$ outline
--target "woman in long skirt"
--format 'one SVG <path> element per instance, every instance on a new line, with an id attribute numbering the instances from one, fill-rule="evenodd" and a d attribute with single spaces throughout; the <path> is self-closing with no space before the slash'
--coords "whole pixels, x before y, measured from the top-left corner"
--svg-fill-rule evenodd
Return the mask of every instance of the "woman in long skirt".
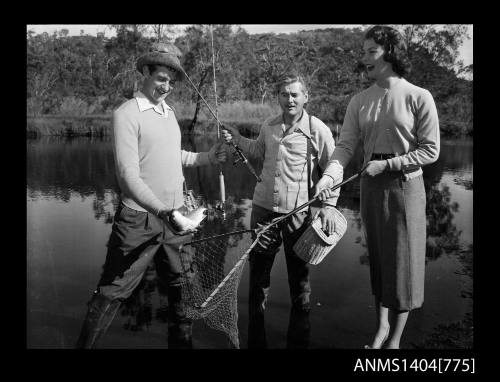
<path id="1" fill-rule="evenodd" d="M 348 106 L 339 140 L 322 178 L 315 189 L 322 200 L 331 194 L 329 188 L 343 176 L 343 170 L 350 161 L 358 143 L 363 145 L 365 169 L 361 178 L 361 216 L 366 237 L 369 258 L 371 287 L 375 300 L 377 319 L 377 330 L 370 344 L 364 348 L 399 348 L 401 338 L 410 310 L 421 307 L 424 298 L 425 245 L 426 239 L 425 192 L 422 174 L 422 166 L 435 162 L 439 156 L 440 144 L 439 122 L 435 103 L 429 91 L 411 84 L 404 78 L 410 69 L 405 43 L 399 32 L 391 27 L 375 26 L 366 33 L 363 46 L 364 54 L 362 60 L 368 77 L 375 80 L 374 84 L 365 90 L 353 96 Z"/>

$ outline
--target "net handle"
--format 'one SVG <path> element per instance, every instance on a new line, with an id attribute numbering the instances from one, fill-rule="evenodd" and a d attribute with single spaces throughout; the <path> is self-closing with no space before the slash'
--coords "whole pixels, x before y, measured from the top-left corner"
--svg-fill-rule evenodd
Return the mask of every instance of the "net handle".
<path id="1" fill-rule="evenodd" d="M 251 245 L 238 261 L 228 273 L 226 276 L 212 292 L 206 299 L 199 307 L 199 309 L 203 309 L 213 298 L 225 284 L 229 279 L 232 275 L 246 259 L 249 255 L 249 254 L 260 238 L 258 236 L 253 242 Z"/>
<path id="2" fill-rule="evenodd" d="M 280 217 L 275 219 L 265 226 L 261 228 L 241 230 L 222 234 L 204 238 L 196 240 L 180 245 L 179 250 L 180 250 L 185 246 L 200 243 L 202 242 L 220 238 L 226 236 L 250 232 L 255 232 L 257 235 L 257 240 L 266 231 L 273 226 L 277 224 L 306 207 L 319 199 L 319 195 L 299 206 L 293 210 L 286 214 Z M 366 169 L 366 165 L 357 173 L 356 173 L 344 181 L 330 188 L 331 191 L 334 191 L 339 188 L 355 179 L 362 174 L 362 172 Z"/>
<path id="3" fill-rule="evenodd" d="M 272 226 L 277 224 L 303 209 L 313 203 L 319 199 L 319 195 L 297 207 L 293 210 L 286 214 L 281 217 L 275 219 L 270 223 L 262 229 L 261 234 L 266 230 Z M 355 179 L 362 174 L 362 173 L 366 168 L 366 166 L 361 169 L 361 170 L 342 182 L 330 188 L 330 191 L 334 191 L 339 188 Z"/>

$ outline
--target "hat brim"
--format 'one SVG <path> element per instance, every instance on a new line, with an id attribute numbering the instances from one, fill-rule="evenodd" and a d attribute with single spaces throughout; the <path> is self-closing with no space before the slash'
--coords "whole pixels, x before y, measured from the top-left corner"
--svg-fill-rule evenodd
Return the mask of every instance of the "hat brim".
<path id="1" fill-rule="evenodd" d="M 175 70 L 177 76 L 177 80 L 182 80 L 184 77 L 184 72 L 179 60 L 176 56 L 170 54 L 160 53 L 149 53 L 137 59 L 136 68 L 142 75 L 143 66 L 153 64 L 169 67 L 168 68 Z"/>

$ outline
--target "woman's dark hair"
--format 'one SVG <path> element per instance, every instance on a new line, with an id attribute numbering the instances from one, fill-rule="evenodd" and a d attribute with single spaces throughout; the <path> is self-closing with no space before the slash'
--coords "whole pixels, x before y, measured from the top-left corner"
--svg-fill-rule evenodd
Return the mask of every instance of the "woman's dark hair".
<path id="1" fill-rule="evenodd" d="M 392 64 L 393 71 L 400 76 L 404 77 L 411 72 L 411 64 L 408 57 L 407 48 L 402 36 L 396 29 L 386 26 L 375 26 L 369 29 L 365 35 L 365 40 L 372 39 L 379 45 L 383 46 L 385 52 L 383 58 L 387 62 Z"/>

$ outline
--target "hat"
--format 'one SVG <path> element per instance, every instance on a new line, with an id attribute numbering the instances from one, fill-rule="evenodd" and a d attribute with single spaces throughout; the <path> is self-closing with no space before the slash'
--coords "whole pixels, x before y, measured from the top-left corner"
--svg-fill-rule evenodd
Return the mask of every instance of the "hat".
<path id="1" fill-rule="evenodd" d="M 177 72 L 177 79 L 180 80 L 183 78 L 184 72 L 180 62 L 179 58 L 182 54 L 180 50 L 174 44 L 168 43 L 153 43 L 149 51 L 138 59 L 136 65 L 137 70 L 142 74 L 142 70 L 144 65 L 155 64 L 162 65 L 171 68 Z"/>

